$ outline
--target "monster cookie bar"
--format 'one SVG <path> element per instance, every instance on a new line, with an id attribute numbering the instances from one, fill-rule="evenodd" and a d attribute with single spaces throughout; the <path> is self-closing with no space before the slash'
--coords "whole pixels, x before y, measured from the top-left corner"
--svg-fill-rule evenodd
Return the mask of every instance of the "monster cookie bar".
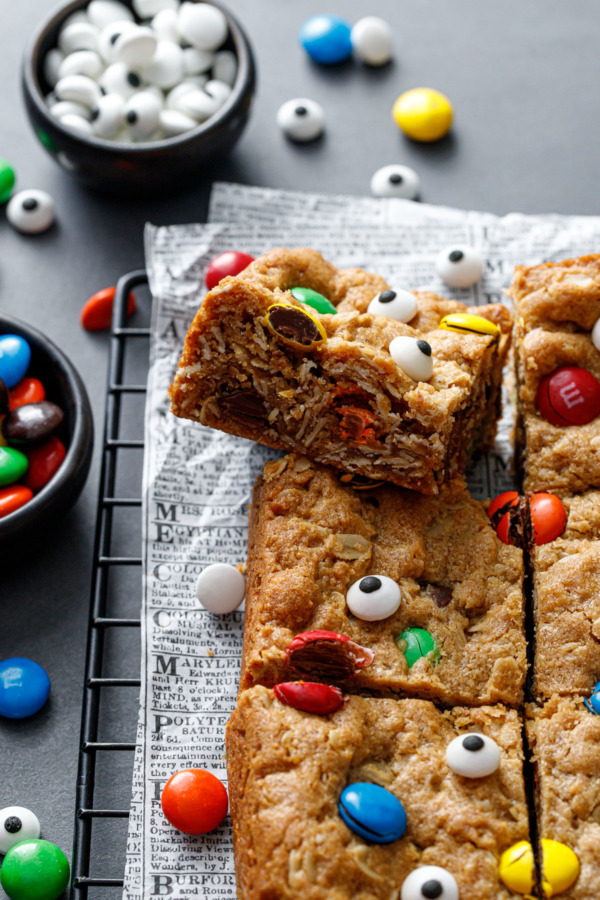
<path id="1" fill-rule="evenodd" d="M 446 481 L 462 471 L 476 447 L 491 445 L 499 412 L 501 372 L 510 339 L 511 315 L 500 305 L 472 309 L 430 294 L 392 290 L 382 278 L 357 269 L 339 271 L 313 250 L 276 250 L 264 255 L 236 277 L 223 279 L 206 297 L 191 326 L 171 392 L 173 413 L 279 449 L 298 451 L 351 473 L 384 480 L 434 495 Z"/>
<path id="2" fill-rule="evenodd" d="M 526 665 L 522 589 L 523 570 L 522 551 L 499 541 L 481 504 L 471 499 L 462 482 L 453 482 L 438 497 L 427 497 L 389 485 L 359 491 L 333 468 L 320 467 L 303 457 L 292 455 L 267 464 L 255 488 L 250 525 L 246 601 L 246 619 L 242 671 L 242 688 L 258 683 L 270 686 L 293 677 L 346 683 L 353 690 L 405 693 L 438 700 L 446 704 L 521 703 Z"/>
<path id="3" fill-rule="evenodd" d="M 536 768 L 538 830 L 541 838 L 541 865 L 546 897 L 558 895 L 565 900 L 591 900 L 600 896 L 600 718 L 589 711 L 580 698 L 554 697 L 542 707 L 530 707 L 527 730 Z"/>
<path id="4" fill-rule="evenodd" d="M 600 487 L 600 340 L 600 326 L 596 327 L 600 314 L 600 255 L 516 269 L 511 288 L 516 313 L 515 358 L 518 389 L 519 421 L 517 431 L 517 449 L 526 490 L 549 490 L 563 495 Z"/>
<path id="5" fill-rule="evenodd" d="M 349 697 L 332 713 L 319 715 L 290 706 L 273 691 L 260 686 L 242 693 L 227 730 L 227 765 L 239 900 L 393 900 L 456 899 L 469 900 L 507 900 L 515 895 L 505 887 L 499 875 L 499 857 L 513 845 L 528 838 L 528 821 L 522 770 L 521 723 L 517 712 L 503 707 L 458 708 L 443 713 L 428 701 Z"/>

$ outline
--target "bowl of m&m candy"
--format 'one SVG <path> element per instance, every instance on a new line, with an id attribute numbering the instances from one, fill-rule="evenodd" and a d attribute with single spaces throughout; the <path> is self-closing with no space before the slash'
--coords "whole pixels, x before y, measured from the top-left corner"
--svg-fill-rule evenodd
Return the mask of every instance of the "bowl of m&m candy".
<path id="1" fill-rule="evenodd" d="M 41 22 L 24 54 L 22 84 L 27 113 L 41 144 L 65 170 L 90 185 L 120 193 L 139 193 L 167 188 L 189 187 L 190 181 L 206 177 L 208 163 L 228 153 L 240 138 L 248 120 L 255 83 L 255 62 L 249 42 L 237 19 L 218 2 L 193 2 L 181 0 L 71 0 Z"/>
<path id="2" fill-rule="evenodd" d="M 89 470 L 93 446 L 93 421 L 88 397 L 80 376 L 62 351 L 40 332 L 16 319 L 0 316 L 0 561 L 7 561 L 31 546 L 32 539 L 54 524 L 58 516 L 73 504 L 81 492 Z"/>

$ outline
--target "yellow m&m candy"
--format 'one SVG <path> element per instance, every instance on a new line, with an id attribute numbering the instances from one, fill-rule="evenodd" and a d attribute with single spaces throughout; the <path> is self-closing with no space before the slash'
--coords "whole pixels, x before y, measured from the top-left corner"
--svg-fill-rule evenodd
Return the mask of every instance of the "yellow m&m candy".
<path id="1" fill-rule="evenodd" d="M 487 319 L 476 315 L 465 313 L 454 313 L 446 316 L 439 322 L 439 329 L 454 331 L 460 333 L 478 334 L 485 336 L 491 336 L 497 338 L 500 333 L 499 327 L 494 323 Z"/>
<path id="2" fill-rule="evenodd" d="M 535 876 L 534 857 L 531 845 L 528 841 L 520 841 L 504 852 L 500 858 L 499 871 L 500 878 L 508 889 L 517 893 L 527 895 L 533 890 Z"/>
<path id="3" fill-rule="evenodd" d="M 542 888 L 544 897 L 550 898 L 565 891 L 573 885 L 579 875 L 580 867 L 578 857 L 572 849 L 563 843 L 554 840 L 541 838 L 542 854 Z"/>
<path id="4" fill-rule="evenodd" d="M 403 93 L 396 101 L 392 110 L 392 115 L 397 125 L 406 135 L 414 140 L 422 142 L 432 142 L 440 139 L 446 135 L 450 129 L 453 117 L 453 108 L 447 97 L 438 91 L 427 88 L 418 88 Z"/>

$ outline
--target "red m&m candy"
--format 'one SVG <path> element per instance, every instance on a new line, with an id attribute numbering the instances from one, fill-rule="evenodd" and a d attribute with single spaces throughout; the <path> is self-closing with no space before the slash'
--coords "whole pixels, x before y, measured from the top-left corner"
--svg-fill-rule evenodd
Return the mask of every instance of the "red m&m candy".
<path id="1" fill-rule="evenodd" d="M 190 834 L 204 834 L 216 828 L 226 816 L 228 809 L 228 798 L 226 788 L 211 772 L 200 769 L 184 769 L 171 776 L 162 793 L 161 804 L 165 817 L 177 830 Z"/>
<path id="2" fill-rule="evenodd" d="M 22 507 L 33 498 L 33 492 L 27 487 L 20 485 L 14 484 L 0 490 L 0 518 L 7 516 Z"/>
<path id="3" fill-rule="evenodd" d="M 537 408 L 547 421 L 556 426 L 584 425 L 590 422 L 600 414 L 600 381 L 590 372 L 577 366 L 565 366 L 556 370 L 540 382 L 536 397 Z"/>
<path id="4" fill-rule="evenodd" d="M 555 494 L 541 492 L 530 495 L 529 500 L 530 513 L 535 544 L 540 545 L 553 541 L 562 533 L 565 527 L 567 518 L 566 510 L 560 499 Z"/>
<path id="5" fill-rule="evenodd" d="M 298 710 L 312 713 L 325 715 L 334 712 L 343 705 L 344 700 L 342 691 L 338 687 L 319 683 L 298 681 L 299 682 L 286 682 L 275 686 L 273 690 L 278 700 Z"/>
<path id="6" fill-rule="evenodd" d="M 66 450 L 64 445 L 54 434 L 42 444 L 36 446 L 28 453 L 29 463 L 29 468 L 24 482 L 27 488 L 36 493 L 42 489 L 55 475 L 66 456 Z"/>
<path id="7" fill-rule="evenodd" d="M 10 410 L 11 411 L 21 406 L 44 401 L 46 396 L 44 387 L 39 379 L 31 377 L 23 377 L 10 392 L 9 396 Z"/>
<path id="8" fill-rule="evenodd" d="M 113 286 L 99 291 L 90 297 L 82 309 L 80 320 L 82 326 L 85 330 L 92 331 L 106 330 L 110 328 L 112 321 L 112 314 L 116 287 Z M 127 316 L 131 316 L 136 308 L 134 293 L 130 293 L 128 297 L 127 310 Z"/>
<path id="9" fill-rule="evenodd" d="M 234 251 L 229 251 L 220 254 L 211 261 L 208 267 L 205 278 L 206 285 L 209 290 L 213 288 L 224 278 L 228 276 L 235 276 L 245 269 L 255 259 L 250 255 L 242 252 Z"/>

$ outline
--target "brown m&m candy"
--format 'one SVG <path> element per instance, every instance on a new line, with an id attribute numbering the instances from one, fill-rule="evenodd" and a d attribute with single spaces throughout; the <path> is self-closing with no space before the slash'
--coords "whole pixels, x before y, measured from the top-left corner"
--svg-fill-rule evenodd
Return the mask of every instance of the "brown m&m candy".
<path id="1" fill-rule="evenodd" d="M 600 414 L 600 381 L 590 372 L 577 366 L 565 366 L 556 370 L 540 382 L 536 397 L 537 408 L 547 421 L 556 426 L 583 425 L 588 424 Z"/>
<path id="2" fill-rule="evenodd" d="M 270 306 L 265 317 L 267 326 L 272 333 L 294 347 L 301 349 L 307 349 L 327 340 L 326 332 L 320 322 L 307 312 L 291 304 L 277 303 Z"/>

